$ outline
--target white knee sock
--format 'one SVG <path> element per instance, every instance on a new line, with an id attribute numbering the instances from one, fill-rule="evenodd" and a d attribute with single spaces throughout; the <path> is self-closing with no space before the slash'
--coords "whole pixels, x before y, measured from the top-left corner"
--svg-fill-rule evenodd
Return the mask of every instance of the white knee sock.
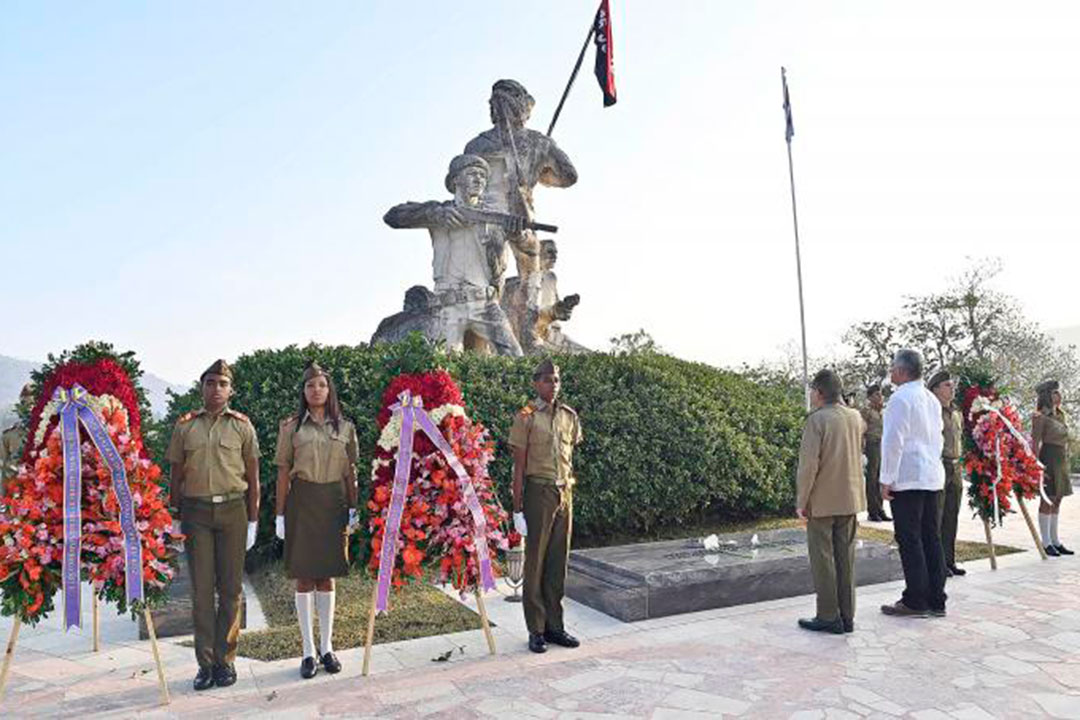
<path id="1" fill-rule="evenodd" d="M 1058 524 L 1059 514 L 1055 513 L 1050 515 L 1050 537 L 1054 545 L 1061 545 L 1058 535 Z"/>
<path id="2" fill-rule="evenodd" d="M 320 656 L 333 651 L 332 641 L 333 627 L 333 621 L 335 609 L 335 590 L 329 591 L 315 591 L 315 598 L 320 630 Z"/>
<path id="3" fill-rule="evenodd" d="M 1052 515 L 1041 513 L 1039 515 L 1039 524 L 1043 545 L 1048 546 L 1052 544 L 1050 529 L 1051 519 Z"/>
<path id="4" fill-rule="evenodd" d="M 304 593 L 296 592 L 295 597 L 295 603 L 303 644 L 303 658 L 314 657 L 315 651 L 312 607 L 315 593 L 309 592 Z"/>

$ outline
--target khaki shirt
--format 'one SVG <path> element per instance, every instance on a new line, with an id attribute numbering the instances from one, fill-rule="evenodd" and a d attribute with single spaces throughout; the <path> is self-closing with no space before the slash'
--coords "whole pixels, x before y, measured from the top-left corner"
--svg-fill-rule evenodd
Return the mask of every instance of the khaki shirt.
<path id="1" fill-rule="evenodd" d="M 865 439 L 867 443 L 880 443 L 882 437 L 883 425 L 882 412 L 867 406 L 859 410 L 866 426 Z"/>
<path id="2" fill-rule="evenodd" d="M 351 477 L 349 470 L 355 467 L 358 456 L 358 443 L 356 431 L 352 423 L 343 418 L 338 423 L 339 430 L 335 432 L 331 421 L 317 422 L 307 412 L 298 427 L 295 415 L 281 422 L 275 457 L 275 465 L 289 469 L 290 478 L 321 484 L 335 483 Z"/>
<path id="3" fill-rule="evenodd" d="M 1038 443 L 1068 447 L 1069 441 L 1067 418 L 1063 411 L 1058 410 L 1052 413 L 1038 412 L 1032 417 L 1032 435 L 1033 441 Z"/>
<path id="4" fill-rule="evenodd" d="M 943 426 L 943 448 L 942 457 L 946 460 L 958 460 L 962 455 L 963 420 L 959 411 L 950 407 L 942 406 Z"/>
<path id="5" fill-rule="evenodd" d="M 25 431 L 21 423 L 5 429 L 0 437 L 0 492 L 3 492 L 3 481 L 15 477 L 18 465 L 21 458 L 21 452 L 25 436 Z"/>
<path id="6" fill-rule="evenodd" d="M 556 403 L 554 407 L 537 398 L 516 414 L 510 433 L 509 444 L 515 448 L 526 448 L 527 454 L 525 476 L 545 479 L 558 484 L 567 483 L 572 484 L 574 480 L 572 459 L 574 447 L 582 441 L 582 431 L 577 413 L 566 404 Z"/>
<path id="7" fill-rule="evenodd" d="M 865 484 L 862 472 L 861 454 L 865 424 L 858 411 L 834 404 L 824 406 L 812 412 L 807 419 L 801 443 L 797 481 L 797 508 L 807 510 L 811 517 L 821 517 L 856 514 L 866 509 Z"/>
<path id="8" fill-rule="evenodd" d="M 217 416 L 202 410 L 181 417 L 174 428 L 166 457 L 169 462 L 183 467 L 183 492 L 185 497 L 206 497 L 247 491 L 245 468 L 246 461 L 257 459 L 260 455 L 255 429 L 249 419 L 239 412 L 227 408 Z"/>

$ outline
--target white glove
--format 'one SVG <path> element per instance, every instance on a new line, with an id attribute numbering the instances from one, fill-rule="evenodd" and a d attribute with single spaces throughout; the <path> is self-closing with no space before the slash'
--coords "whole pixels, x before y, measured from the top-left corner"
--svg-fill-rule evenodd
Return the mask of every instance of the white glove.
<path id="1" fill-rule="evenodd" d="M 523 512 L 515 512 L 513 515 L 513 521 L 515 529 L 522 537 L 527 537 L 527 523 Z"/>
<path id="2" fill-rule="evenodd" d="M 178 537 L 182 535 L 182 523 L 180 519 L 174 518 L 172 521 L 171 533 L 174 537 Z M 178 541 L 181 546 L 183 545 L 183 541 Z"/>
<path id="3" fill-rule="evenodd" d="M 252 522 L 248 521 L 247 536 L 245 551 L 249 551 L 255 544 L 257 532 L 257 522 Z"/>
<path id="4" fill-rule="evenodd" d="M 358 510 L 355 508 L 349 508 L 348 517 L 348 528 L 356 528 L 359 523 L 359 519 Z"/>
<path id="5" fill-rule="evenodd" d="M 285 519 L 283 515 L 277 515 L 275 523 L 275 533 L 277 537 L 283 541 L 285 540 Z"/>

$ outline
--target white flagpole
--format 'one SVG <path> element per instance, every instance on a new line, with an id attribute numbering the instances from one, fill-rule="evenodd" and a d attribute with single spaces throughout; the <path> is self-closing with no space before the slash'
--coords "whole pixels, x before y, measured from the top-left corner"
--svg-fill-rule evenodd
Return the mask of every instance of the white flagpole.
<path id="1" fill-rule="evenodd" d="M 794 133 L 788 89 L 786 79 L 786 68 L 781 68 L 786 127 L 785 132 L 788 158 L 794 233 L 798 285 L 802 351 L 804 398 L 806 411 L 810 411 L 810 391 L 808 375 L 808 368 L 806 330 L 800 246 L 798 228 L 796 198 L 791 145 L 791 141 Z"/>

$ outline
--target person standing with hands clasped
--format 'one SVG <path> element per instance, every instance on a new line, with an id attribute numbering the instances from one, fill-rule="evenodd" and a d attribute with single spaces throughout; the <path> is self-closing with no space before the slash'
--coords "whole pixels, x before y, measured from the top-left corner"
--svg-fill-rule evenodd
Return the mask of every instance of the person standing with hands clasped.
<path id="1" fill-rule="evenodd" d="M 1049 380 L 1037 385 L 1037 410 L 1032 419 L 1032 449 L 1044 466 L 1043 484 L 1045 492 L 1039 508 L 1039 523 L 1044 548 L 1048 556 L 1057 557 L 1075 554 L 1063 545 L 1058 537 L 1058 520 L 1062 499 L 1073 492 L 1069 472 L 1068 430 L 1067 417 L 1061 407 L 1062 399 L 1059 381 Z"/>
<path id="2" fill-rule="evenodd" d="M 282 421 L 279 431 L 275 462 L 278 467 L 276 505 L 276 535 L 285 542 L 285 563 L 288 576 L 296 580 L 295 604 L 303 643 L 303 656 L 300 668 L 300 675 L 307 680 L 317 675 L 319 663 L 330 674 L 341 672 L 341 664 L 333 652 L 332 639 L 335 599 L 334 578 L 348 575 L 348 527 L 356 522 L 358 441 L 354 425 L 342 416 L 335 388 L 329 374 L 313 361 L 304 371 L 297 414 Z M 319 618 L 320 640 L 317 664 L 314 640 L 313 605 Z"/>
<path id="3" fill-rule="evenodd" d="M 515 529 L 526 539 L 524 568 L 523 609 L 529 634 L 528 645 L 530 650 L 537 653 L 546 652 L 548 642 L 575 649 L 580 642 L 564 629 L 562 604 L 572 528 L 573 451 L 583 438 L 577 412 L 558 400 L 560 385 L 559 367 L 545 359 L 534 369 L 533 384 L 537 397 L 515 415 L 509 438 L 514 460 L 512 492 Z"/>
<path id="4" fill-rule="evenodd" d="M 259 503 L 259 448 L 255 430 L 248 417 L 227 407 L 234 393 L 232 368 L 223 360 L 217 360 L 200 376 L 203 409 L 182 416 L 174 428 L 166 457 L 171 466 L 170 495 L 172 517 L 181 519 L 192 583 L 195 654 L 200 667 L 192 685 L 197 691 L 234 685 L 237 678 L 234 665 L 240 629 L 240 607 L 245 554 L 255 543 Z"/>
<path id="5" fill-rule="evenodd" d="M 854 631 L 855 595 L 855 540 L 858 514 L 867 508 L 861 463 L 865 424 L 859 412 L 841 404 L 842 383 L 837 373 L 826 369 L 817 373 L 810 385 L 813 410 L 807 418 L 801 443 L 797 479 L 797 516 L 807 521 L 808 552 L 817 600 L 817 612 L 813 619 L 799 619 L 798 625 L 806 630 L 839 634 Z"/>
<path id="6" fill-rule="evenodd" d="M 945 481 L 943 462 L 943 422 L 942 403 L 922 382 L 924 360 L 916 350 L 901 349 L 894 357 L 890 372 L 896 390 L 885 407 L 883 418 L 881 485 L 883 499 L 890 501 L 894 520 L 894 535 L 899 548 L 906 586 L 899 601 L 880 607 L 885 615 L 908 617 L 945 616 L 945 565 L 939 527 L 939 504 Z"/>

